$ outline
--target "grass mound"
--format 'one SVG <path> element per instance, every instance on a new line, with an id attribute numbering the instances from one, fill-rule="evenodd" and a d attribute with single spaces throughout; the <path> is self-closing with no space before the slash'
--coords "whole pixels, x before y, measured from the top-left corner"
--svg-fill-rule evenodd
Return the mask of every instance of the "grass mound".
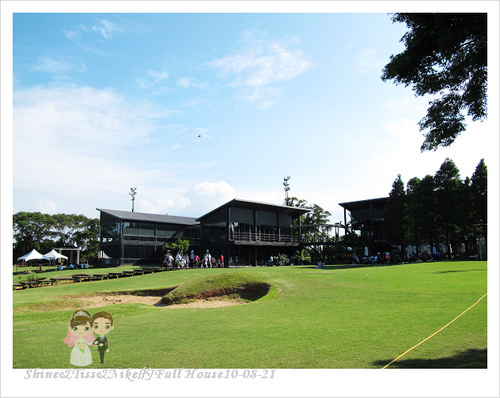
<path id="1" fill-rule="evenodd" d="M 49 300 L 51 299 L 41 300 L 36 302 L 23 305 L 13 306 L 13 313 L 37 312 L 54 311 L 58 311 L 70 309 L 81 308 L 85 308 L 91 304 L 91 301 L 85 298 L 84 296 L 80 297 L 74 297 L 68 296 L 63 299 Z"/>
<path id="2" fill-rule="evenodd" d="M 239 273 L 224 273 L 222 274 L 210 275 L 197 278 L 189 281 L 178 286 L 162 298 L 161 302 L 166 305 L 173 304 L 182 304 L 197 300 L 204 300 L 216 297 L 248 301 L 255 301 L 267 296 L 272 291 L 278 291 L 273 285 L 252 275 L 248 275 Z"/>

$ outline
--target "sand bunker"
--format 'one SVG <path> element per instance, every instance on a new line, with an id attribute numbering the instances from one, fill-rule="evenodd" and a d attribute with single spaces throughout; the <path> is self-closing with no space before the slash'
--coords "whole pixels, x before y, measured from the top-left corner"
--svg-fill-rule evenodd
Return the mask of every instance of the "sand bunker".
<path id="1" fill-rule="evenodd" d="M 90 308 L 116 304 L 137 303 L 166 308 L 214 308 L 245 304 L 245 301 L 218 298 L 214 297 L 203 300 L 198 300 L 184 304 L 176 304 L 166 305 L 161 302 L 161 297 L 157 296 L 120 295 L 106 294 L 108 295 L 97 295 L 84 298 L 91 302 Z"/>

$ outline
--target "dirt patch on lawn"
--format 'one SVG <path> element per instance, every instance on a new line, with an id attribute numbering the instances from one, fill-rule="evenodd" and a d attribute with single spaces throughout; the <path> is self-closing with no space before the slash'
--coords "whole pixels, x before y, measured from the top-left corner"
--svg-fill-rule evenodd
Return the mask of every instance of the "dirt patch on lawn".
<path id="1" fill-rule="evenodd" d="M 95 295 L 85 298 L 93 304 L 87 306 L 91 308 L 117 304 L 136 303 L 165 308 L 214 308 L 245 304 L 242 300 L 218 298 L 214 297 L 202 300 L 198 300 L 184 304 L 174 304 L 166 305 L 161 302 L 161 297 L 157 296 L 153 296 L 123 295 L 105 294 L 107 295 Z"/>

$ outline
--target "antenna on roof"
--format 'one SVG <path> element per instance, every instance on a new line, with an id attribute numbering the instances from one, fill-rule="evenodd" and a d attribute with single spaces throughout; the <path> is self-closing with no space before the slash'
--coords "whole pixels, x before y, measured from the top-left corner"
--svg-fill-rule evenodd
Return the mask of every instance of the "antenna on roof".
<path id="1" fill-rule="evenodd" d="M 288 176 L 284 178 L 284 182 L 283 182 L 285 194 L 285 200 L 284 204 L 287 205 L 288 205 L 289 198 L 288 197 L 288 192 L 290 189 L 288 181 L 289 181 L 290 177 L 291 176 Z"/>
<path id="2" fill-rule="evenodd" d="M 129 193 L 132 198 L 131 200 L 132 202 L 132 212 L 134 212 L 134 205 L 135 197 L 137 192 L 137 188 L 130 188 L 130 192 Z"/>

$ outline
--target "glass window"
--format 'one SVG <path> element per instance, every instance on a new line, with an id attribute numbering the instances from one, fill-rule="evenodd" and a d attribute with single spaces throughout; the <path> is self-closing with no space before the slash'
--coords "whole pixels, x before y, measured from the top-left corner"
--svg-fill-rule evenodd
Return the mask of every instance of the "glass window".
<path id="1" fill-rule="evenodd" d="M 234 208 L 230 208 L 230 222 L 235 222 L 244 223 L 248 224 L 253 225 L 254 221 L 254 211 L 251 209 Z"/>
<path id="2" fill-rule="evenodd" d="M 124 234 L 135 235 L 139 235 L 140 233 L 140 223 L 136 222 L 125 222 L 123 223 L 124 229 Z"/>
<path id="3" fill-rule="evenodd" d="M 284 213 L 280 214 L 279 221 L 280 227 L 291 227 L 292 225 L 292 216 L 289 214 L 282 214 Z"/>
<path id="4" fill-rule="evenodd" d="M 257 225 L 261 225 L 276 226 L 278 225 L 278 215 L 276 212 L 257 210 L 256 213 L 256 221 Z"/>
<path id="5" fill-rule="evenodd" d="M 156 227 L 155 224 L 151 223 L 141 223 L 140 227 L 141 227 L 140 235 L 145 236 L 155 236 Z"/>

